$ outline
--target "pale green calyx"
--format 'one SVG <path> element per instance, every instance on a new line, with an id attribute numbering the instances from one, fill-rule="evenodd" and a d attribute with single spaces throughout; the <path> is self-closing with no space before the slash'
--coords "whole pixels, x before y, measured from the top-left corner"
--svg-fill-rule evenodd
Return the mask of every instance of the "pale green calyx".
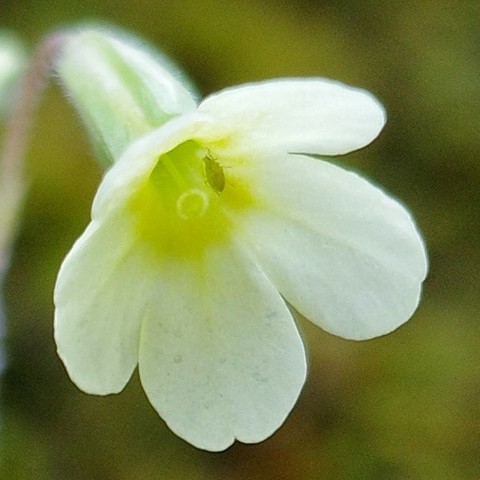
<path id="1" fill-rule="evenodd" d="M 14 35 L 9 32 L 4 31 L 0 31 L 0 118 L 4 116 L 10 106 L 12 97 L 12 91 L 18 78 L 24 69 L 26 62 L 26 54 L 22 45 L 18 39 Z"/>
<path id="2" fill-rule="evenodd" d="M 67 40 L 55 67 L 67 95 L 78 110 L 90 134 L 97 155 L 104 166 L 110 166 L 131 142 L 152 129 L 163 124 L 174 116 L 192 111 L 196 108 L 195 94 L 192 86 L 170 60 L 146 47 L 144 43 L 124 34 L 103 29 L 81 29 L 71 35 Z"/>

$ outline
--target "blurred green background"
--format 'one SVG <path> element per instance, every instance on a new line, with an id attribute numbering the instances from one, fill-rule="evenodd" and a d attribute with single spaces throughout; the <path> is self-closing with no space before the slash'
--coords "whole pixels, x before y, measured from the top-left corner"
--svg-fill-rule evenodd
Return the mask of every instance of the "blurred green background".
<path id="1" fill-rule="evenodd" d="M 413 319 L 392 335 L 360 344 L 333 337 L 301 320 L 300 325 L 309 353 L 309 379 L 297 405 L 283 427 L 274 436 L 258 446 L 237 444 L 224 453 L 214 454 L 197 450 L 173 435 L 150 406 L 135 376 L 122 394 L 103 398 L 84 395 L 70 382 L 56 354 L 52 334 L 52 294 L 56 273 L 65 253 L 88 222 L 90 205 L 101 175 L 76 115 L 55 86 L 49 89 L 41 107 L 27 159 L 31 188 L 6 288 L 9 366 L 2 383 L 0 479 L 5 480 L 249 479 L 480 480 L 480 313 L 480 1 L 408 1 L 246 0 L 242 1 L 198 0 L 85 0 L 78 2 L 47 0 L 0 0 L 0 26 L 16 30 L 30 46 L 54 28 L 100 18 L 128 28 L 162 48 L 190 73 L 204 94 L 238 83 L 280 76 L 327 76 L 374 91 L 388 109 L 389 123 L 380 138 L 367 149 L 334 161 L 361 172 L 410 206 L 429 247 L 430 269 L 421 305 Z"/>

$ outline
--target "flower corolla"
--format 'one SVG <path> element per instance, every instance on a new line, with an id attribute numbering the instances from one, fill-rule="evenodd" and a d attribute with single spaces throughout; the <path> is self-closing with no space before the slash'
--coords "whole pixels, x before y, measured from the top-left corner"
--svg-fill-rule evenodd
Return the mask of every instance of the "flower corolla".
<path id="1" fill-rule="evenodd" d="M 55 290 L 55 337 L 59 353 L 73 381 L 85 392 L 102 395 L 122 391 L 138 364 L 141 383 L 152 405 L 173 431 L 197 447 L 214 451 L 226 449 L 236 439 L 248 443 L 264 440 L 280 426 L 296 402 L 306 376 L 305 350 L 288 305 L 320 327 L 343 338 L 363 340 L 391 332 L 410 318 L 418 304 L 427 264 L 423 242 L 408 211 L 398 202 L 356 174 L 317 157 L 345 154 L 371 143 L 386 122 L 383 107 L 370 93 L 332 81 L 318 78 L 268 81 L 227 89 L 204 99 L 196 109 L 179 115 L 134 142 L 107 172 L 94 199 L 91 222 L 62 263 Z"/>

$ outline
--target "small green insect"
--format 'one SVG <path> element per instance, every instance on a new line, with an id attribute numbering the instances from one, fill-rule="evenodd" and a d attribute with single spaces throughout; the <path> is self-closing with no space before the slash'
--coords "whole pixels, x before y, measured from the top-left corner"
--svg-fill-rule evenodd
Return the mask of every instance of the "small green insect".
<path id="1" fill-rule="evenodd" d="M 212 189 L 218 193 L 220 193 L 224 190 L 225 186 L 225 177 L 223 169 L 220 165 L 215 158 L 214 158 L 208 153 L 204 158 L 205 176 L 208 183 Z"/>

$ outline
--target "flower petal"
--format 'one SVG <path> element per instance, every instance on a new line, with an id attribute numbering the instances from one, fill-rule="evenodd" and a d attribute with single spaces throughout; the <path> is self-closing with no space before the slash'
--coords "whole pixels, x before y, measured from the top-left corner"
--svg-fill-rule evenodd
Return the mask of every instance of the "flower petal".
<path id="1" fill-rule="evenodd" d="M 212 114 L 236 142 L 236 147 L 241 150 L 304 153 L 331 155 L 343 154 L 369 144 L 379 133 L 385 122 L 385 114 L 382 106 L 369 92 L 326 79 L 313 79 L 303 80 L 291 79 L 270 81 L 228 89 L 207 98 L 200 104 L 199 111 Z"/>
<path id="2" fill-rule="evenodd" d="M 141 380 L 149 399 L 160 415 L 175 433 L 197 447 L 213 451 L 220 451 L 231 445 L 235 438 L 247 443 L 260 441 L 271 435 L 282 423 L 293 406 L 304 382 L 306 371 L 304 349 L 291 315 L 279 294 L 251 260 L 240 251 L 231 247 L 217 245 L 207 250 L 203 259 L 196 261 L 166 260 L 159 273 L 156 292 L 152 296 L 152 304 L 142 325 L 139 364 Z"/>
<path id="3" fill-rule="evenodd" d="M 418 305 L 422 282 L 426 275 L 427 261 L 422 240 L 409 214 L 400 204 L 357 175 L 323 161 L 297 155 L 269 161 L 265 160 L 244 169 L 243 175 L 247 179 L 261 208 L 237 215 L 237 220 L 243 223 L 243 237 L 250 245 L 260 265 L 285 298 L 302 314 L 329 332 L 351 339 L 365 339 L 388 333 L 407 321 Z"/>
<path id="4" fill-rule="evenodd" d="M 128 224 L 118 216 L 106 219 L 102 222 L 92 222 L 67 255 L 60 269 L 55 289 L 55 336 L 58 352 L 71 378 L 78 387 L 87 392 L 101 395 L 120 392 L 128 381 L 137 363 L 140 325 L 145 309 L 146 286 L 149 282 L 148 269 L 142 259 L 139 250 L 134 243 L 134 234 Z"/>
<path id="5" fill-rule="evenodd" d="M 92 218 L 99 218 L 107 214 L 110 210 L 121 209 L 125 201 L 131 198 L 132 193 L 143 183 L 158 162 L 159 157 L 185 141 L 198 138 L 204 141 L 213 141 L 218 140 L 221 134 L 217 126 L 211 122 L 211 118 L 207 115 L 196 113 L 186 114 L 176 118 L 132 143 L 106 174 L 96 194 L 92 209 Z"/>

